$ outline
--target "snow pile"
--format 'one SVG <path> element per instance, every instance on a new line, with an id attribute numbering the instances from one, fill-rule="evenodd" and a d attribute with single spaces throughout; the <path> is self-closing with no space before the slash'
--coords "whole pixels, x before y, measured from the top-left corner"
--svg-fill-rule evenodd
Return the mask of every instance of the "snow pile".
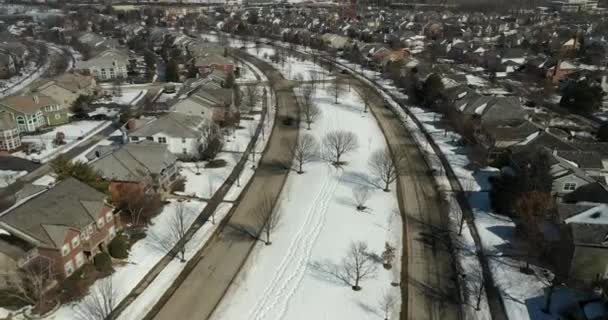
<path id="1" fill-rule="evenodd" d="M 10 185 L 16 181 L 19 178 L 27 174 L 27 171 L 22 171 L 4 170 L 0 170 L 0 188 L 4 188 Z"/>

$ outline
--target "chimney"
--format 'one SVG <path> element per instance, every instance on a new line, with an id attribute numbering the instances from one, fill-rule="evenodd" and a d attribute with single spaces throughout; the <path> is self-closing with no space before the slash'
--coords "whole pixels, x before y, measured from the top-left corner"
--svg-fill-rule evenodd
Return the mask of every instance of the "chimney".
<path id="1" fill-rule="evenodd" d="M 128 120 L 126 126 L 127 131 L 131 131 L 135 129 L 136 129 L 136 120 L 132 118 Z"/>

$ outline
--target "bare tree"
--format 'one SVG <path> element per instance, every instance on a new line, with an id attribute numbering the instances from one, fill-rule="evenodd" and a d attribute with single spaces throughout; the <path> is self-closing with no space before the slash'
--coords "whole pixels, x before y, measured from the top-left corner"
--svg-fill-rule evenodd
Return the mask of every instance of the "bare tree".
<path id="1" fill-rule="evenodd" d="M 355 291 L 361 290 L 360 283 L 361 281 L 375 276 L 377 270 L 377 266 L 368 250 L 367 244 L 361 241 L 351 243 L 346 255 L 342 260 L 341 269 L 344 277 Z"/>
<path id="2" fill-rule="evenodd" d="M 118 204 L 121 209 L 129 214 L 131 224 L 134 226 L 140 226 L 146 224 L 158 208 L 162 206 L 159 195 L 157 194 L 146 194 L 138 190 L 123 190 L 121 193 L 121 197 Z"/>
<path id="3" fill-rule="evenodd" d="M 311 131 L 311 124 L 319 118 L 321 114 L 321 110 L 315 105 L 312 98 L 313 94 L 313 88 L 310 86 L 304 86 L 302 90 L 302 96 L 300 100 L 300 106 L 302 115 L 305 120 L 307 124 L 307 129 Z"/>
<path id="4" fill-rule="evenodd" d="M 85 320 L 99 320 L 112 319 L 111 315 L 112 311 L 117 304 L 116 291 L 113 286 L 112 276 L 99 280 L 93 287 L 93 288 L 85 298 L 81 302 L 76 305 L 75 310 L 78 319 Z"/>
<path id="5" fill-rule="evenodd" d="M 258 225 L 259 229 L 259 233 L 258 239 L 263 241 L 267 245 L 272 244 L 271 239 L 271 234 L 274 230 L 278 224 L 279 220 L 279 216 L 276 210 L 274 210 L 274 205 L 271 196 L 265 196 L 258 203 L 254 209 L 254 215 Z M 265 240 L 261 239 L 265 237 Z"/>
<path id="6" fill-rule="evenodd" d="M 335 104 L 338 104 L 339 102 L 338 98 L 343 90 L 343 83 L 341 78 L 337 76 L 336 76 L 330 84 L 329 90 L 334 97 L 335 101 Z"/>
<path id="7" fill-rule="evenodd" d="M 463 181 L 462 186 L 462 190 L 463 194 L 467 201 L 469 201 L 475 187 L 475 181 L 471 179 L 467 179 Z M 464 227 L 465 219 L 464 211 L 461 210 L 459 225 L 459 230 L 458 235 L 462 235 L 463 227 Z"/>
<path id="8" fill-rule="evenodd" d="M 250 86 L 246 86 L 246 91 L 245 89 L 246 94 L 245 99 L 247 106 L 252 110 L 260 100 L 260 94 L 256 85 L 248 85 Z"/>
<path id="9" fill-rule="evenodd" d="M 313 70 L 309 72 L 309 83 L 313 93 L 315 92 L 319 82 L 321 81 L 321 77 L 320 72 L 316 70 Z"/>
<path id="10" fill-rule="evenodd" d="M 373 102 L 373 95 L 371 91 L 371 90 L 366 89 L 362 89 L 360 93 L 360 96 L 364 105 L 364 112 L 366 113 L 369 111 L 368 110 Z"/>
<path id="11" fill-rule="evenodd" d="M 337 131 L 332 131 L 326 134 L 323 139 L 323 152 L 328 161 L 332 161 L 334 165 L 340 165 L 342 164 L 341 160 L 344 155 L 354 151 L 358 148 L 358 143 L 357 136 L 353 132 L 347 131 L 335 130 Z"/>
<path id="12" fill-rule="evenodd" d="M 319 145 L 315 137 L 309 134 L 303 134 L 298 140 L 294 148 L 294 158 L 298 166 L 298 170 L 297 173 L 300 174 L 304 173 L 303 169 L 303 165 L 309 162 L 311 162 L 317 159 L 319 154 Z"/>
<path id="13" fill-rule="evenodd" d="M 380 308 L 381 308 L 384 315 L 384 320 L 389 320 L 389 317 L 392 309 L 395 305 L 397 301 L 396 296 L 389 291 L 386 291 L 382 296 L 378 302 Z"/>
<path id="14" fill-rule="evenodd" d="M 392 262 L 395 258 L 396 254 L 396 248 L 391 246 L 387 241 L 385 244 L 385 248 L 381 256 L 383 261 L 383 265 L 385 269 L 391 269 L 392 267 Z"/>
<path id="15" fill-rule="evenodd" d="M 164 234 L 151 234 L 150 238 L 159 249 L 167 253 L 173 252 L 174 256 L 179 258 L 181 262 L 185 262 L 185 252 L 186 250 L 185 243 L 180 243 L 185 236 L 189 227 L 188 220 L 188 210 L 182 202 L 175 202 L 175 208 L 172 214 L 169 218 L 168 224 L 168 228 Z"/>
<path id="16" fill-rule="evenodd" d="M 373 152 L 368 162 L 368 164 L 373 176 L 375 176 L 383 185 L 383 190 L 386 192 L 390 191 L 390 184 L 396 180 L 398 176 L 398 169 L 393 161 L 391 153 L 388 147 L 383 148 L 385 149 L 380 149 Z"/>
<path id="17" fill-rule="evenodd" d="M 370 199 L 371 195 L 370 189 L 365 186 L 361 185 L 357 185 L 352 190 L 354 199 L 356 204 L 356 209 L 359 211 L 363 211 L 367 209 L 366 205 L 365 205 L 368 200 Z"/>
<path id="18" fill-rule="evenodd" d="M 29 263 L 14 274 L 7 278 L 7 290 L 2 293 L 29 304 L 33 305 L 38 312 L 42 311 L 48 303 L 47 291 L 51 288 L 56 281 L 52 272 L 52 267 L 49 261 L 44 258 L 39 258 L 34 261 Z"/>

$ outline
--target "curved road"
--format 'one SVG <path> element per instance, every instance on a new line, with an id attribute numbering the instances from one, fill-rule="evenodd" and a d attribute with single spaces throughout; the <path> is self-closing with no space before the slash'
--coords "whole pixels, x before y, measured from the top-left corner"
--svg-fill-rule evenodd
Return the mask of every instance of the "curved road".
<path id="1" fill-rule="evenodd" d="M 248 61 L 252 62 L 270 78 L 274 80 L 277 103 L 277 118 L 266 150 L 262 157 L 260 164 L 247 188 L 251 188 L 257 192 L 244 192 L 235 206 L 227 224 L 218 237 L 214 238 L 203 250 L 201 258 L 183 281 L 169 291 L 144 319 L 167 319 L 194 320 L 207 319 L 217 306 L 247 258 L 256 241 L 235 229 L 244 227 L 251 230 L 256 225 L 251 213 L 265 196 L 271 197 L 274 204 L 278 198 L 289 171 L 282 164 L 286 161 L 291 162 L 289 150 L 297 141 L 298 125 L 284 126 L 281 121 L 286 114 L 297 117 L 298 107 L 292 88 L 277 71 L 268 64 L 248 56 Z"/>

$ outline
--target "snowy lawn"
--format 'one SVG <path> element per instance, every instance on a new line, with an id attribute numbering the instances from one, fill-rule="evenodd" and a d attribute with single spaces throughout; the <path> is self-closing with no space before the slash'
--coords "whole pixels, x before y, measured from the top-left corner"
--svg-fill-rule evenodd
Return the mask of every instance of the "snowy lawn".
<path id="1" fill-rule="evenodd" d="M 155 239 L 168 237 L 170 233 L 171 220 L 175 213 L 178 207 L 177 202 L 173 201 L 164 207 L 162 212 L 156 217 L 152 221 L 147 231 L 147 237 L 137 242 L 132 246 L 128 259 L 123 263 L 114 266 L 115 271 L 111 277 L 116 301 L 122 300 L 136 285 L 158 261 L 164 257 L 167 251 L 159 247 Z M 186 226 L 190 226 L 194 220 L 204 208 L 207 203 L 198 201 L 183 202 Z M 66 320 L 77 319 L 75 311 L 79 302 L 61 306 L 55 313 L 44 318 L 48 320 Z M 99 280 L 91 288 L 93 291 L 95 286 L 99 286 Z"/>
<path id="2" fill-rule="evenodd" d="M 4 170 L 0 170 L 0 188 L 4 188 L 13 183 L 19 178 L 27 174 L 27 171 L 22 171 Z"/>
<path id="3" fill-rule="evenodd" d="M 45 147 L 40 154 L 33 154 L 27 155 L 22 151 L 14 153 L 13 156 L 24 158 L 30 160 L 37 160 L 43 163 L 49 161 L 59 154 L 68 151 L 110 125 L 110 121 L 85 121 L 77 121 L 56 127 L 50 131 L 43 134 L 22 136 L 22 142 L 32 143 Z M 52 143 L 58 132 L 64 133 L 65 137 L 65 144 L 56 146 Z"/>
<path id="4" fill-rule="evenodd" d="M 124 105 L 133 105 L 135 104 L 146 95 L 147 90 L 139 88 L 121 88 L 121 94 L 117 96 L 113 95 L 108 98 L 103 98 L 98 101 L 100 102 L 107 103 L 111 102 Z M 112 93 L 113 87 L 105 88 L 108 93 Z"/>
<path id="5" fill-rule="evenodd" d="M 143 319 L 147 313 L 162 296 L 162 295 L 171 285 L 185 266 L 185 262 L 183 263 L 175 258 L 158 276 L 148 288 L 118 317 L 118 320 L 136 320 Z M 185 255 L 185 260 L 190 260 L 193 256 L 206 242 L 216 228 L 218 224 L 207 223 L 197 231 L 187 245 Z M 232 204 L 221 203 L 215 212 L 215 218 L 220 222 L 232 208 Z"/>
<path id="6" fill-rule="evenodd" d="M 397 247 L 401 242 L 401 224 L 395 193 L 372 189 L 367 212 L 357 212 L 352 193 L 353 187 L 363 185 L 371 187 L 361 179 L 368 171 L 368 158 L 373 151 L 385 145 L 384 138 L 373 117 L 362 112 L 363 108 L 359 97 L 353 92 L 343 94 L 338 105 L 333 105 L 333 99 L 318 89 L 314 100 L 323 113 L 310 132 L 302 128 L 301 134 L 310 133 L 318 139 L 331 130 L 350 130 L 354 128 L 359 144 L 358 149 L 345 157 L 347 164 L 341 168 L 336 168 L 326 162 L 318 161 L 305 165 L 303 174 L 290 173 L 277 207 L 280 220 L 270 246 L 259 244 L 254 250 L 245 267 L 214 314 L 212 319 L 367 319 L 384 317 L 377 301 L 387 292 L 391 292 L 397 299 L 392 311 L 396 315 L 400 309 L 399 289 L 391 286 L 391 281 L 400 282 L 400 264 L 395 262 L 391 271 L 385 270 L 378 262 L 375 277 L 361 281 L 362 291 L 356 292 L 343 282 L 323 271 L 325 267 L 340 263 L 352 241 L 362 241 L 367 244 L 370 252 L 381 255 L 386 241 Z"/>

